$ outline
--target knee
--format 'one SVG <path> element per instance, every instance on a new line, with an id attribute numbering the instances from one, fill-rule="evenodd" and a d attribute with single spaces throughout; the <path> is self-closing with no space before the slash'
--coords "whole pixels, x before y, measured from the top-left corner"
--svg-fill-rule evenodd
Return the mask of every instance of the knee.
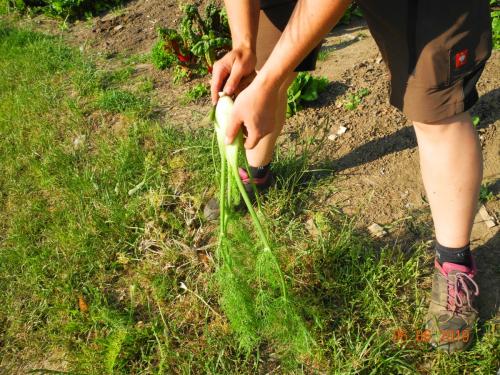
<path id="1" fill-rule="evenodd" d="M 421 136 L 430 137 L 439 137 L 443 135 L 447 130 L 449 126 L 450 125 L 444 125 L 432 123 L 427 123 L 413 122 L 413 124 L 417 137 Z"/>
<path id="2" fill-rule="evenodd" d="M 473 129 L 472 121 L 469 113 L 465 112 L 445 119 L 430 123 L 412 122 L 418 137 L 420 135 L 428 137 L 441 137 L 446 134 L 458 132 L 462 132 L 465 130 Z"/>

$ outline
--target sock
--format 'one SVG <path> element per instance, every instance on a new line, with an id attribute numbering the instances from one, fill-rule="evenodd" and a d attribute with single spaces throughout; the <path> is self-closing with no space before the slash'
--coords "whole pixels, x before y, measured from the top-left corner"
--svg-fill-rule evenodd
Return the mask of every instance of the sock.
<path id="1" fill-rule="evenodd" d="M 259 167 L 254 167 L 250 166 L 249 169 L 249 171 L 252 177 L 255 178 L 261 178 L 265 177 L 268 172 L 270 167 L 270 163 L 267 164 L 267 165 Z"/>
<path id="2" fill-rule="evenodd" d="M 463 265 L 469 267 L 472 265 L 472 258 L 469 244 L 463 247 L 459 248 L 450 248 L 443 246 L 436 241 L 435 247 L 437 259 L 441 265 L 446 262 L 458 264 Z"/>

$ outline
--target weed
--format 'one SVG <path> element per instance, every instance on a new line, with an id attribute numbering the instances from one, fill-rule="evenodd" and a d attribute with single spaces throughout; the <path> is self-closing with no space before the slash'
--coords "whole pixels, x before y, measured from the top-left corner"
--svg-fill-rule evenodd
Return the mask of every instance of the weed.
<path id="1" fill-rule="evenodd" d="M 138 90 L 144 93 L 149 93 L 154 90 L 154 80 L 150 78 L 145 78 L 147 79 L 143 79 L 139 85 Z"/>
<path id="2" fill-rule="evenodd" d="M 318 54 L 318 60 L 321 61 L 326 61 L 329 56 L 331 52 L 323 49 L 321 49 Z"/>
<path id="3" fill-rule="evenodd" d="M 176 63 L 177 59 L 175 55 L 166 49 L 166 42 L 160 38 L 155 44 L 151 52 L 151 60 L 154 66 L 159 69 L 162 70 L 172 67 Z"/>
<path id="4" fill-rule="evenodd" d="M 480 188 L 480 192 L 479 201 L 483 204 L 493 200 L 495 197 L 494 193 L 490 190 L 490 186 L 487 184 L 482 184 Z"/>
<path id="5" fill-rule="evenodd" d="M 478 126 L 480 122 L 480 117 L 476 115 L 475 114 L 472 118 L 472 122 L 475 128 L 476 126 L 477 128 L 477 124 Z"/>
<path id="6" fill-rule="evenodd" d="M 190 70 L 185 67 L 177 65 L 175 65 L 172 73 L 173 81 L 174 83 L 178 84 L 182 83 L 185 79 L 189 78 L 191 75 Z"/>
<path id="7" fill-rule="evenodd" d="M 370 94 L 370 90 L 366 88 L 362 88 L 355 93 L 351 94 L 348 96 L 348 100 L 344 105 L 345 108 L 349 110 L 355 110 L 362 101 L 364 97 L 365 97 Z"/>
<path id="8" fill-rule="evenodd" d="M 206 84 L 199 83 L 192 88 L 186 92 L 184 100 L 186 103 L 193 102 L 205 96 L 208 96 L 209 92 L 209 88 Z"/>

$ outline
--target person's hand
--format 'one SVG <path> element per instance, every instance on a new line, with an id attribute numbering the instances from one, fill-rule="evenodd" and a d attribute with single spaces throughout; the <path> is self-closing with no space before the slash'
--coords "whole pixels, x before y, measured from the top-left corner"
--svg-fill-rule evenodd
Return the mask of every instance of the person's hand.
<path id="1" fill-rule="evenodd" d="M 235 99 L 230 123 L 226 131 L 226 144 L 232 143 L 242 126 L 246 139 L 244 145 L 245 149 L 251 149 L 255 147 L 260 140 L 266 135 L 272 132 L 275 125 L 275 115 L 277 106 L 279 86 L 266 84 L 258 75 L 250 85 L 239 94 Z"/>
<path id="2" fill-rule="evenodd" d="M 255 75 L 256 57 L 254 52 L 248 48 L 238 48 L 230 51 L 221 59 L 216 62 L 213 67 L 211 83 L 211 93 L 212 103 L 215 105 L 218 99 L 218 93 L 222 91 L 228 95 L 232 95 L 236 94 L 249 84 Z"/>

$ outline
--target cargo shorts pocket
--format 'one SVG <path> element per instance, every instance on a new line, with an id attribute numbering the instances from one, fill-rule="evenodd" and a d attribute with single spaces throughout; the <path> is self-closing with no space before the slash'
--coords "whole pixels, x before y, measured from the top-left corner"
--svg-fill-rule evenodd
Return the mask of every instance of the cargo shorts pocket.
<path id="1" fill-rule="evenodd" d="M 473 29 L 462 39 L 454 44 L 449 51 L 449 83 L 452 84 L 476 71 L 478 67 L 482 66 L 491 55 L 492 45 L 491 34 L 488 29 L 479 31 L 477 26 Z"/>
<path id="2" fill-rule="evenodd" d="M 416 12 L 416 18 L 414 34 L 414 69 L 410 74 L 409 82 L 419 87 L 434 88 L 443 88 L 448 87 L 477 69 L 482 64 L 487 60 L 491 53 L 491 30 L 488 0 L 479 0 L 472 2 L 468 0 L 457 0 L 452 3 L 448 1 L 419 0 Z"/>

